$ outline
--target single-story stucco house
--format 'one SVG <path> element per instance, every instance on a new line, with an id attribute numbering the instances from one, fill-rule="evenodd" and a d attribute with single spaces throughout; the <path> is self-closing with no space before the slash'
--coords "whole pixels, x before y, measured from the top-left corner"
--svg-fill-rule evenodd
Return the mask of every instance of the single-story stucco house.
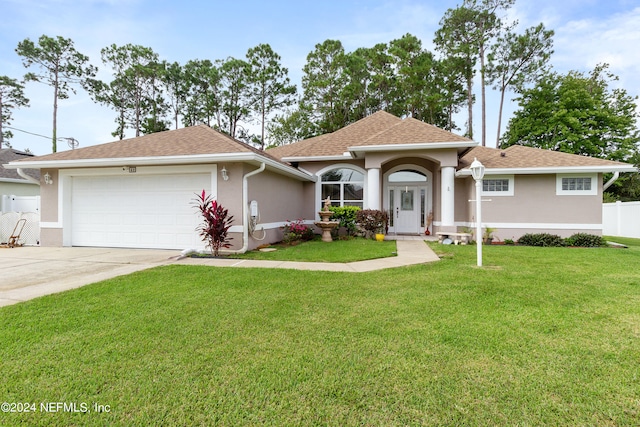
<path id="1" fill-rule="evenodd" d="M 168 131 L 120 141 L 10 162 L 8 168 L 34 168 L 51 177 L 50 184 L 42 184 L 41 243 L 48 246 L 90 246 L 179 249 L 202 248 L 204 244 L 195 231 L 200 220 L 192 203 L 195 195 L 203 190 L 212 195 L 234 216 L 232 250 L 245 251 L 282 238 L 282 225 L 293 220 L 316 221 L 324 199 L 330 197 L 334 205 L 351 205 L 388 211 L 391 216 L 388 233 L 422 235 L 432 214 L 431 232 L 453 232 L 460 228 L 474 226 L 475 184 L 468 165 L 476 158 L 487 167 L 483 183 L 484 198 L 492 200 L 483 204 L 483 224 L 497 229 L 496 236 L 515 240 L 526 232 L 550 232 L 566 236 L 579 232 L 601 234 L 602 212 L 603 173 L 637 171 L 629 164 L 519 146 L 502 150 L 482 147 L 476 142 L 411 118 L 402 119 L 381 110 L 337 131 L 263 152 L 203 125 Z"/>

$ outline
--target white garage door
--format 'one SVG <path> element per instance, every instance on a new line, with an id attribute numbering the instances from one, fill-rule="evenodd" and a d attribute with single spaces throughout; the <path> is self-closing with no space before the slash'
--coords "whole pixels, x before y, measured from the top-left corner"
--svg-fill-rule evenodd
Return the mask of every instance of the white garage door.
<path id="1" fill-rule="evenodd" d="M 82 176 L 73 178 L 72 186 L 71 233 L 71 245 L 76 246 L 90 246 L 169 249 L 203 248 L 204 245 L 195 229 L 201 221 L 192 203 L 195 195 L 205 189 L 209 194 L 211 189 L 211 174 L 182 174 L 177 175 Z"/>

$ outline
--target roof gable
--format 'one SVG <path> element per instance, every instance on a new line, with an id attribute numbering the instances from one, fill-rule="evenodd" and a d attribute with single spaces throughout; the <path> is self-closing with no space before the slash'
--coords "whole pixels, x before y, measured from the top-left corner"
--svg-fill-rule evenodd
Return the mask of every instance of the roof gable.
<path id="1" fill-rule="evenodd" d="M 352 147 L 390 146 L 391 151 L 394 145 L 413 144 L 424 144 L 446 142 L 474 143 L 473 141 L 454 134 L 413 118 L 401 119 L 391 114 L 381 110 L 332 133 L 326 134 L 268 150 L 269 153 L 281 158 L 310 157 L 322 157 L 341 156 Z"/>
<path id="2" fill-rule="evenodd" d="M 413 118 L 407 118 L 395 124 L 391 127 L 384 131 L 375 135 L 367 140 L 362 145 L 367 146 L 409 144 L 414 144 L 454 142 L 462 142 L 467 143 L 472 141 L 468 139 L 439 128 L 433 125 L 418 120 Z"/>

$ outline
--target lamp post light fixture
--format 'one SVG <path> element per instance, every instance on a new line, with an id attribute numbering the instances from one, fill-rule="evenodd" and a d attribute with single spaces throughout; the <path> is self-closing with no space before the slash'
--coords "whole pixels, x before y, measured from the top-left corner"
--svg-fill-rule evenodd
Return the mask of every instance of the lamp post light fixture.
<path id="1" fill-rule="evenodd" d="M 473 178 L 476 183 L 475 191 L 476 201 L 476 234 L 477 256 L 477 266 L 482 267 L 482 236 L 481 213 L 482 181 L 485 171 L 485 166 L 474 157 L 474 161 L 471 163 L 470 168 Z"/>
<path id="2" fill-rule="evenodd" d="M 45 184 L 51 185 L 53 184 L 53 180 L 50 174 L 48 173 L 49 172 L 45 173 L 43 177 Z"/>

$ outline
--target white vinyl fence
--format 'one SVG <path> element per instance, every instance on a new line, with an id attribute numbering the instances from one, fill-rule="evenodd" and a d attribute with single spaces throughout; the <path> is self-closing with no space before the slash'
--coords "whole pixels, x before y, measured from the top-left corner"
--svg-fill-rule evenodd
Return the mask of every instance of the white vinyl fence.
<path id="1" fill-rule="evenodd" d="M 618 202 L 612 203 L 607 203 L 603 204 L 603 235 L 626 237 L 640 238 L 640 202 Z"/>
<path id="2" fill-rule="evenodd" d="M 20 219 L 25 219 L 26 222 L 17 241 L 18 245 L 23 245 L 34 246 L 39 245 L 40 237 L 40 217 L 38 213 L 32 212 L 9 212 L 0 214 L 0 243 L 4 244 L 8 242 L 15 230 L 16 234 L 20 231 L 20 227 L 16 231 L 16 225 Z"/>
<path id="3" fill-rule="evenodd" d="M 2 198 L 0 208 L 0 212 L 33 212 L 40 213 L 40 196 L 26 196 L 6 195 L 2 195 Z"/>

